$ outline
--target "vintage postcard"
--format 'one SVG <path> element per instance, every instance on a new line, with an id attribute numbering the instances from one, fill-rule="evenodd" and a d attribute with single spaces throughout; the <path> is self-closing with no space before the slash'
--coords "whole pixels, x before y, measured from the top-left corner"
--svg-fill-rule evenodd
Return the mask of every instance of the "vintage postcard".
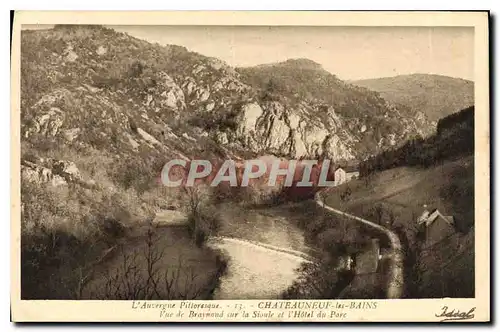
<path id="1" fill-rule="evenodd" d="M 484 322 L 490 321 L 490 251 L 489 12 L 45 12 L 23 11 L 15 13 L 12 44 L 12 133 L 11 296 L 12 320 L 16 322 Z"/>

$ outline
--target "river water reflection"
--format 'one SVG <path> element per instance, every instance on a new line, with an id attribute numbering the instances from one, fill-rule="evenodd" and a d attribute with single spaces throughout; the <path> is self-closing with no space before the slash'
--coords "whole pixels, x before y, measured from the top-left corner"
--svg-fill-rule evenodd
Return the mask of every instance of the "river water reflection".
<path id="1" fill-rule="evenodd" d="M 216 299 L 277 299 L 298 277 L 297 270 L 306 259 L 294 253 L 294 251 L 311 254 L 311 249 L 306 245 L 303 232 L 297 227 L 294 218 L 298 217 L 285 206 L 267 209 L 248 210 L 232 204 L 221 205 L 220 213 L 224 221 L 220 234 L 222 238 L 210 240 L 208 245 L 224 250 L 230 259 L 227 273 L 221 280 L 220 286 L 214 294 Z M 279 248 L 277 250 L 256 244 L 259 243 Z"/>

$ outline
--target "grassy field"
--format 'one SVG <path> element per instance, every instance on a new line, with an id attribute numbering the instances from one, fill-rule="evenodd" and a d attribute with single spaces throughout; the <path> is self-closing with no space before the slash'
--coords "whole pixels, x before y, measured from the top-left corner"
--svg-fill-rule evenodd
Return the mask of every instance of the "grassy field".
<path id="1" fill-rule="evenodd" d="M 404 167 L 387 170 L 347 183 L 332 190 L 326 199 L 326 203 L 342 210 L 365 218 L 395 230 L 412 253 L 416 256 L 407 268 L 408 296 L 423 297 L 474 297 L 474 157 L 467 157 L 447 162 L 431 168 L 420 168 Z M 424 210 L 424 204 L 429 209 L 437 208 L 445 215 L 454 215 L 457 230 L 450 236 L 445 236 L 434 246 L 422 250 L 422 244 L 416 235 L 416 220 Z"/>
<path id="2" fill-rule="evenodd" d="M 453 215 L 461 230 L 465 232 L 474 225 L 474 166 L 472 156 L 447 163 L 429 169 L 406 167 L 392 169 L 375 174 L 368 178 L 356 180 L 338 187 L 327 197 L 326 203 L 332 206 L 340 208 L 344 211 L 350 212 L 367 217 L 373 217 L 373 207 L 380 204 L 390 209 L 394 214 L 397 221 L 405 224 L 412 223 L 424 210 L 423 206 L 428 204 L 428 208 L 437 208 L 443 213 Z M 349 189 L 351 193 L 348 200 L 342 200 L 339 195 Z"/>

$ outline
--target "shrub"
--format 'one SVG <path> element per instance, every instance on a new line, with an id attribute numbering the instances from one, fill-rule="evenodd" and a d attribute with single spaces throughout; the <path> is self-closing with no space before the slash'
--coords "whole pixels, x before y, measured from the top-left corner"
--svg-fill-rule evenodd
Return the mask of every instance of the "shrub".
<path id="1" fill-rule="evenodd" d="M 333 299 L 337 298 L 341 291 L 350 283 L 353 278 L 352 272 L 340 272 L 336 270 L 335 266 L 326 261 L 319 261 L 321 262 L 309 263 L 303 263 L 299 270 L 299 278 L 281 295 L 285 299 Z"/>
<path id="2" fill-rule="evenodd" d="M 76 290 L 81 282 L 81 274 L 86 274 L 91 267 L 90 264 L 107 248 L 114 245 L 119 238 L 125 235 L 126 229 L 124 224 L 132 218 L 132 212 L 139 207 L 128 195 L 85 189 L 73 184 L 68 187 L 54 187 L 22 181 L 21 186 L 22 209 L 21 214 L 21 287 L 23 299 L 65 299 L 78 297 Z"/>
<path id="3" fill-rule="evenodd" d="M 157 180 L 161 173 L 161 170 L 164 164 L 162 159 L 153 154 L 142 153 L 144 154 L 137 156 L 129 156 L 126 160 L 121 157 L 115 159 L 115 163 L 112 168 L 108 170 L 110 178 L 121 187 L 127 190 L 128 189 L 132 188 L 140 195 L 147 191 L 157 187 Z"/>
<path id="4" fill-rule="evenodd" d="M 156 226 L 150 223 L 147 233 L 142 244 L 143 250 L 131 250 L 121 245 L 115 250 L 118 254 L 118 263 L 115 268 L 95 276 L 85 291 L 86 297 L 94 299 L 111 300 L 184 300 L 205 299 L 209 297 L 218 284 L 219 277 L 227 270 L 227 263 L 222 255 L 216 255 L 216 269 L 206 282 L 200 282 L 200 273 L 192 266 L 185 266 L 181 258 L 174 264 L 163 266 L 163 259 L 167 253 L 160 244 L 161 237 L 156 235 Z"/>
<path id="5" fill-rule="evenodd" d="M 188 229 L 191 236 L 198 247 L 202 246 L 210 235 L 216 234 L 220 229 L 222 222 L 216 207 L 210 203 L 211 199 L 210 194 L 207 188 L 195 187 L 185 188 L 185 193 L 187 197 L 185 209 L 188 215 Z"/>
<path id="6" fill-rule="evenodd" d="M 221 220 L 219 215 L 214 207 L 203 206 L 196 212 L 191 212 L 188 217 L 188 229 L 190 233 L 194 238 L 195 242 L 198 247 L 202 246 L 210 235 L 216 234 L 220 228 L 221 224 Z"/>

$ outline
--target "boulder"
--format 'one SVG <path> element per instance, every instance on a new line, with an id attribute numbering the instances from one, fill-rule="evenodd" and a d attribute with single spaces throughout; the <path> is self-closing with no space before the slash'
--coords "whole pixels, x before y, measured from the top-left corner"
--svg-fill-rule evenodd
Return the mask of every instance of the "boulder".
<path id="1" fill-rule="evenodd" d="M 183 91 L 175 82 L 169 75 L 164 72 L 160 72 L 158 75 L 160 78 L 159 88 L 161 92 L 160 97 L 160 106 L 167 107 L 176 110 L 182 110 L 186 108 L 185 100 L 185 96 Z"/>
<path id="2" fill-rule="evenodd" d="M 161 142 L 160 142 L 154 137 L 145 131 L 141 128 L 137 128 L 137 132 L 142 138 L 150 143 L 154 144 L 161 145 Z"/>
<path id="3" fill-rule="evenodd" d="M 26 161 L 22 161 L 21 168 L 21 180 L 25 181 L 38 184 L 49 183 L 55 187 L 65 185 L 67 185 L 67 181 L 59 175 L 53 173 L 51 169 Z"/>
<path id="4" fill-rule="evenodd" d="M 222 145 L 227 145 L 229 142 L 228 137 L 226 132 L 216 132 L 216 134 L 215 138 L 216 142 Z"/>
<path id="5" fill-rule="evenodd" d="M 203 109 L 207 112 L 208 112 L 212 111 L 215 107 L 215 102 L 213 101 L 211 101 L 205 105 L 205 109 Z"/>
<path id="6" fill-rule="evenodd" d="M 63 132 L 63 136 L 68 142 L 72 142 L 74 139 L 78 137 L 81 130 L 80 128 L 74 128 L 66 130 Z"/>
<path id="7" fill-rule="evenodd" d="M 56 160 L 58 161 L 53 161 L 52 166 L 52 173 L 61 176 L 69 182 L 81 181 L 82 177 L 80 172 L 78 168 L 74 162 L 65 160 Z"/>
<path id="8" fill-rule="evenodd" d="M 59 108 L 55 107 L 51 107 L 48 111 L 43 112 L 34 119 L 31 124 L 27 129 L 25 133 L 25 137 L 29 137 L 31 135 L 35 133 L 39 133 L 43 135 L 49 136 L 53 136 L 57 135 L 60 129 L 64 122 L 64 113 Z"/>
<path id="9" fill-rule="evenodd" d="M 77 53 L 75 52 L 73 47 L 72 45 L 68 45 L 64 51 L 64 54 L 66 61 L 71 62 L 75 62 L 78 57 Z"/>
<path id="10" fill-rule="evenodd" d="M 107 53 L 107 48 L 101 45 L 100 45 L 96 51 L 97 54 L 101 56 Z"/>

